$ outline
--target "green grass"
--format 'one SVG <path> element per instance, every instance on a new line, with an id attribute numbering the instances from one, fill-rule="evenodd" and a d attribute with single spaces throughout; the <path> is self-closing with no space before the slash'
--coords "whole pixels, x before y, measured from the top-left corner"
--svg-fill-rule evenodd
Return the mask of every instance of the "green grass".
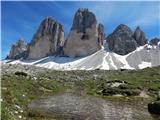
<path id="1" fill-rule="evenodd" d="M 154 68 L 147 68 L 142 70 L 132 71 L 121 71 L 123 72 L 117 71 L 108 71 L 109 73 L 106 77 L 97 78 L 96 80 L 92 80 L 93 76 L 91 76 L 92 72 L 94 73 L 107 72 L 107 71 L 103 71 L 98 70 L 92 71 L 78 71 L 60 71 L 62 72 L 56 71 L 52 71 L 49 73 L 41 73 L 36 76 L 38 80 L 35 80 L 28 75 L 21 73 L 16 74 L 18 75 L 12 74 L 8 74 L 2 75 L 1 83 L 2 85 L 2 108 L 1 106 L 2 112 L 2 120 L 18 120 L 21 115 L 23 120 L 25 118 L 28 120 L 49 120 L 52 118 L 46 118 L 42 115 L 38 115 L 38 116 L 33 114 L 31 117 L 27 108 L 28 103 L 35 99 L 42 97 L 53 95 L 68 90 L 77 90 L 77 91 L 81 90 L 90 95 L 101 97 L 105 99 L 112 100 L 123 101 L 142 100 L 145 99 L 137 96 L 141 91 L 146 91 L 146 93 L 155 99 L 158 95 L 158 91 L 160 91 L 160 67 L 156 67 Z M 112 87 L 106 83 L 111 80 L 124 80 L 129 84 L 121 85 L 118 87 Z M 79 81 L 73 81 L 75 75 L 82 77 L 85 73 L 86 79 Z M 111 96 L 115 94 L 120 94 L 125 95 L 121 97 Z M 56 77 L 52 78 L 52 76 L 57 76 L 57 80 Z M 14 107 L 18 105 L 20 108 Z M 16 110 L 19 113 L 15 113 Z M 70 81 L 68 80 L 73 79 Z M 23 112 L 20 111 L 23 110 Z"/>
<path id="2" fill-rule="evenodd" d="M 53 80 L 40 79 L 34 80 L 29 77 L 29 76 L 26 77 L 22 76 L 18 76 L 13 74 L 11 75 L 3 75 L 2 78 L 2 100 L 3 98 L 2 105 L 2 117 L 4 120 L 17 119 L 18 119 L 19 114 L 20 115 L 24 117 L 28 119 L 32 119 L 31 118 L 27 118 L 28 117 L 27 108 L 28 103 L 32 100 L 40 97 L 44 97 L 49 95 L 53 95 L 59 92 L 63 92 L 67 87 L 61 82 Z M 16 108 L 17 104 L 20 108 Z M 23 110 L 23 112 L 22 113 L 19 111 Z M 19 113 L 15 113 L 16 110 Z M 11 112 L 8 112 L 9 111 Z"/>
<path id="3" fill-rule="evenodd" d="M 149 94 L 153 96 L 158 95 L 158 91 L 160 91 L 160 67 L 157 67 L 153 68 L 148 68 L 141 70 L 134 71 L 124 72 L 120 74 L 111 76 L 110 75 L 107 79 L 109 80 L 118 79 L 127 81 L 131 85 L 136 88 L 138 89 L 142 89 L 147 91 L 148 93 Z"/>

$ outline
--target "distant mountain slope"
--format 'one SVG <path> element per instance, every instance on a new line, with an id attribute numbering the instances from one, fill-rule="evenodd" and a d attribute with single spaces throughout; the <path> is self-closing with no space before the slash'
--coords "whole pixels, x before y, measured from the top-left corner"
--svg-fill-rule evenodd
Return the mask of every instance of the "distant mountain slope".
<path id="1" fill-rule="evenodd" d="M 106 52 L 106 50 L 102 49 L 91 55 L 86 57 L 70 58 L 72 57 L 63 57 L 51 56 L 47 57 L 37 60 L 14 60 L 10 62 L 8 61 L 2 61 L 5 63 L 16 64 L 20 64 L 33 65 L 46 68 L 58 70 L 88 70 L 101 69 L 108 70 L 127 69 L 142 69 L 148 67 L 159 66 L 160 64 L 160 46 L 153 46 L 146 44 L 148 45 L 146 45 L 139 47 L 134 51 L 128 54 L 123 56 L 121 55 L 119 55 L 113 52 Z"/>

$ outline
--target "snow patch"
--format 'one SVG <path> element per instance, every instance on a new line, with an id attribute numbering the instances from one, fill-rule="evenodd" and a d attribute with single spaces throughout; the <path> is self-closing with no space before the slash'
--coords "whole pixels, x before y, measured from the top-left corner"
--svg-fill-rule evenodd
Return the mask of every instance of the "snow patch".
<path id="1" fill-rule="evenodd" d="M 142 63 L 137 66 L 141 69 L 143 69 L 147 67 L 151 67 L 151 62 L 145 62 L 143 61 Z"/>
<path id="2" fill-rule="evenodd" d="M 98 69 L 109 70 L 126 69 L 135 69 L 138 65 L 138 67 L 141 69 L 148 67 L 151 67 L 152 63 L 152 61 L 150 62 L 142 62 L 141 64 L 137 63 L 138 64 L 134 66 L 132 68 L 130 64 L 129 64 L 133 59 L 133 63 L 134 62 L 136 58 L 130 59 L 131 61 L 127 61 L 127 59 L 130 55 L 134 56 L 134 54 L 140 53 L 140 55 L 144 53 L 140 51 L 147 50 L 146 47 L 152 48 L 150 47 L 153 47 L 147 44 L 146 45 L 138 47 L 136 50 L 126 55 L 119 55 L 115 53 L 111 52 L 107 52 L 106 49 L 103 48 L 100 50 L 91 55 L 84 57 L 72 58 L 68 57 L 50 56 L 37 60 L 13 60 L 15 61 L 9 60 L 5 60 L 1 61 L 1 64 L 5 64 L 7 63 L 14 64 L 33 65 L 40 67 L 42 67 L 57 70 L 93 70 Z M 157 58 L 153 58 L 159 60 L 159 56 L 156 56 L 158 57 Z M 159 63 L 155 63 L 159 65 L 160 64 L 160 60 Z M 149 50 L 148 52 L 153 52 Z M 118 66 L 118 62 L 120 63 Z M 160 51 L 158 51 L 156 52 L 160 52 Z M 159 55 L 158 53 L 157 55 Z"/>

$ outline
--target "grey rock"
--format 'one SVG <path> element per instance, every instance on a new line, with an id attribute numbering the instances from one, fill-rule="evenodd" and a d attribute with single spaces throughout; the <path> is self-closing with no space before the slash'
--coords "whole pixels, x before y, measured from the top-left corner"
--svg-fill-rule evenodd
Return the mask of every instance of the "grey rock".
<path id="1" fill-rule="evenodd" d="M 65 44 L 64 49 L 64 53 L 65 55 L 70 57 L 85 56 L 89 55 L 97 51 L 101 48 L 101 45 L 99 41 L 98 43 L 98 32 L 96 16 L 91 12 L 87 9 L 79 9 L 75 14 L 72 27 Z M 101 31 L 99 32 L 103 32 L 103 29 L 99 27 Z"/>
<path id="2" fill-rule="evenodd" d="M 144 33 L 140 28 L 141 27 L 137 27 L 135 31 L 133 36 L 137 43 L 137 45 L 142 46 L 146 44 L 147 42 L 147 40 Z"/>
<path id="3" fill-rule="evenodd" d="M 104 101 L 100 99 L 94 97 L 86 96 L 80 93 L 77 93 L 67 92 L 65 93 L 59 94 L 45 99 L 41 99 L 32 101 L 28 106 L 31 112 L 34 111 L 38 111 L 47 116 L 51 116 L 57 118 L 61 120 L 104 120 L 103 103 Z"/>
<path id="4" fill-rule="evenodd" d="M 77 32 L 84 33 L 86 33 L 86 29 L 88 28 L 92 28 L 92 25 L 96 23 L 97 23 L 96 16 L 91 12 L 87 9 L 79 8 L 74 17 L 73 24 L 71 30 L 77 30 Z"/>
<path id="5" fill-rule="evenodd" d="M 64 31 L 63 26 L 56 21 L 52 18 L 51 17 L 47 17 L 47 18 L 43 20 L 38 29 L 38 30 L 33 37 L 33 38 L 30 44 L 28 52 L 28 59 L 37 59 L 51 55 L 58 55 L 62 53 L 62 50 L 64 42 Z"/>
<path id="6" fill-rule="evenodd" d="M 98 27 L 98 42 L 100 45 L 104 45 L 105 34 L 104 33 L 104 26 L 101 24 L 99 24 Z"/>
<path id="7" fill-rule="evenodd" d="M 152 114 L 160 115 L 160 100 L 158 101 L 152 102 L 148 104 L 148 111 Z M 160 116 L 159 115 L 159 117 L 160 117 Z"/>
<path id="8" fill-rule="evenodd" d="M 17 43 L 12 45 L 9 55 L 8 54 L 7 59 L 16 59 L 25 58 L 26 56 L 27 51 L 28 47 L 28 46 L 21 37 L 17 42 Z"/>
<path id="9" fill-rule="evenodd" d="M 160 42 L 160 38 L 154 38 L 150 40 L 149 43 L 149 44 L 154 45 L 158 45 L 158 42 Z"/>
<path id="10" fill-rule="evenodd" d="M 38 76 L 39 73 L 47 73 L 49 70 L 45 68 L 35 66 L 31 65 L 27 65 L 15 64 L 9 64 L 11 63 L 3 64 L 3 62 L 1 67 L 2 71 L 2 75 L 6 74 L 10 74 L 11 75 L 16 73 L 14 72 L 23 72 L 28 74 L 28 76 Z"/>
<path id="11" fill-rule="evenodd" d="M 115 31 L 106 38 L 107 40 L 108 45 L 109 49 L 109 50 L 121 55 L 125 55 L 135 50 L 137 46 L 137 44 L 135 40 L 132 36 L 133 36 L 133 33 L 129 27 L 125 25 L 121 24 L 115 29 Z"/>

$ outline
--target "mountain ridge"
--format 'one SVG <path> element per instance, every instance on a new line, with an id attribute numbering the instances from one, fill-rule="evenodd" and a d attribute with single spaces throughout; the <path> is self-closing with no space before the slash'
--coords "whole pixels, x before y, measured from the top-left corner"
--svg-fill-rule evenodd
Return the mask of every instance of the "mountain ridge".
<path id="1" fill-rule="evenodd" d="M 103 49 L 100 50 L 95 53 L 90 55 L 86 57 L 80 57 L 72 58 L 68 57 L 50 56 L 37 60 L 14 60 L 10 62 L 6 60 L 5 63 L 16 64 L 33 65 L 46 68 L 58 70 L 93 70 L 97 69 L 108 70 L 129 69 L 142 69 L 148 67 L 160 66 L 160 44 L 155 48 L 154 46 L 146 45 L 139 47 L 134 51 L 126 55 L 119 55 L 113 52 L 107 52 Z"/>
<path id="2" fill-rule="evenodd" d="M 56 69 L 64 70 L 85 69 L 87 70 L 92 69 L 103 69 L 107 70 L 114 69 L 112 70 L 123 69 L 143 69 L 141 68 L 156 66 L 160 64 L 160 39 L 154 38 L 151 40 L 149 42 L 144 33 L 139 26 L 133 32 L 127 25 L 121 24 L 116 27 L 114 31 L 106 37 L 104 32 L 104 28 L 103 24 L 97 22 L 96 15 L 87 9 L 85 8 L 81 8 L 76 11 L 71 29 L 66 41 L 64 37 L 65 32 L 62 24 L 61 24 L 51 17 L 46 17 L 41 23 L 37 31 L 34 35 L 30 43 L 26 45 L 24 42 L 20 42 L 24 44 L 19 44 L 13 45 L 9 55 L 6 59 L 11 59 L 13 64 L 18 62 L 20 63 L 25 64 L 35 64 L 29 61 L 35 61 L 36 65 L 49 68 Z M 25 49 L 21 49 L 24 47 L 25 45 Z M 48 64 L 47 62 L 43 62 L 48 60 Z M 142 50 L 138 49 L 142 48 Z M 132 60 L 135 59 L 135 61 Z"/>

